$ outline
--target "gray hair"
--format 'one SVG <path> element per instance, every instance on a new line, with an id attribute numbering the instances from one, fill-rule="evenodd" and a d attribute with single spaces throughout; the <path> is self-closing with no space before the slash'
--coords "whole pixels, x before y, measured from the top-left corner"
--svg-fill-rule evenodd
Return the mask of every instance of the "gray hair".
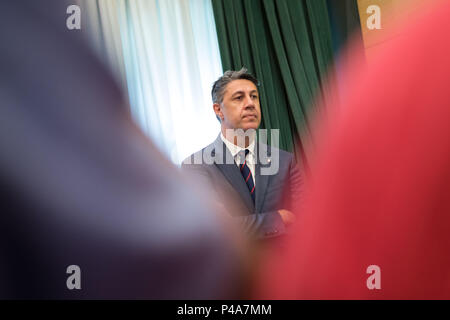
<path id="1" fill-rule="evenodd" d="M 226 87 L 229 83 L 235 80 L 242 80 L 240 79 L 248 80 L 254 83 L 258 88 L 259 82 L 252 74 L 248 73 L 246 68 L 244 67 L 237 71 L 229 70 L 227 71 L 213 83 L 211 94 L 213 103 L 222 103 Z M 219 123 L 221 118 L 217 117 L 219 121 Z"/>

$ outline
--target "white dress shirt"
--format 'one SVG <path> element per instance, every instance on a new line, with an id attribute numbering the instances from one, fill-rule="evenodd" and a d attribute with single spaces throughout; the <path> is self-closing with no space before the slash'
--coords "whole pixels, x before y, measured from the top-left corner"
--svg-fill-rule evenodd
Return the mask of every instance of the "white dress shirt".
<path id="1" fill-rule="evenodd" d="M 252 139 L 252 141 L 247 148 L 243 148 L 239 146 L 238 146 L 226 139 L 222 133 L 221 132 L 220 136 L 225 145 L 232 155 L 238 167 L 240 166 L 241 162 L 241 158 L 238 153 L 246 149 L 250 150 L 246 158 L 246 163 L 249 168 L 251 172 L 254 184 L 256 187 L 255 172 L 255 165 L 256 161 L 255 152 L 255 139 Z"/>

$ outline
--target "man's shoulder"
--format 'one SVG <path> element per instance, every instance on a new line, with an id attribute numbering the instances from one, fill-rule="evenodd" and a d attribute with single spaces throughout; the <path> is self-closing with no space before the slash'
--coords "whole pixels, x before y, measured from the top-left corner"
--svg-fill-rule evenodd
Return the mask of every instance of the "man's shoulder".
<path id="1" fill-rule="evenodd" d="M 187 165 L 195 165 L 200 166 L 208 164 L 207 162 L 203 161 L 206 153 L 211 153 L 214 149 L 216 141 L 215 141 L 194 153 L 189 156 L 182 161 L 182 168 L 186 168 Z"/>
<path id="2" fill-rule="evenodd" d="M 204 152 L 204 150 L 208 147 L 205 147 L 193 153 L 184 159 L 183 162 L 184 163 L 190 159 L 197 157 L 203 154 Z"/>

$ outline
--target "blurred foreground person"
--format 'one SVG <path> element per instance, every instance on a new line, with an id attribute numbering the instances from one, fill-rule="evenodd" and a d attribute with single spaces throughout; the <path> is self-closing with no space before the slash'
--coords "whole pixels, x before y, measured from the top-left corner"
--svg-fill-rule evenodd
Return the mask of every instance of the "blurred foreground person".
<path id="1" fill-rule="evenodd" d="M 201 201 L 197 193 L 131 121 L 122 95 L 109 74 L 81 41 L 80 32 L 66 29 L 66 4 L 62 1 L 21 1 L 0 1 L 0 183 L 3 196 L 0 219 L 0 299 L 128 298 L 151 299 L 181 298 L 186 299 L 235 297 L 240 267 L 238 247 L 223 217 L 213 214 L 215 208 Z"/>
<path id="2" fill-rule="evenodd" d="M 365 73 L 354 70 L 349 71 L 348 94 L 342 100 L 341 108 L 328 128 L 320 127 L 322 137 L 316 163 L 312 170 L 313 179 L 308 186 L 312 188 L 307 197 L 305 210 L 295 229 L 286 256 L 269 260 L 270 265 L 263 272 L 259 297 L 280 299 L 450 299 L 450 89 L 450 42 L 448 36 L 450 29 L 450 3 L 444 2 L 437 10 L 405 25 L 406 32 L 386 46 Z"/>

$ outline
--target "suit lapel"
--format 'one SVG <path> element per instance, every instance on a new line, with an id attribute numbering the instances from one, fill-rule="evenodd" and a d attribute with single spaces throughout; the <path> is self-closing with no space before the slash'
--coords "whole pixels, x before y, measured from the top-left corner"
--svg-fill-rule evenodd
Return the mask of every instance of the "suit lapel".
<path id="1" fill-rule="evenodd" d="M 257 164 L 255 168 L 256 174 L 256 185 L 255 189 L 256 193 L 255 200 L 255 206 L 256 212 L 261 212 L 262 206 L 264 201 L 268 183 L 269 181 L 270 176 L 268 175 L 261 175 L 260 173 L 261 165 Z"/>
<path id="2" fill-rule="evenodd" d="M 256 212 L 261 212 L 264 201 L 267 188 L 269 181 L 270 176 L 268 175 L 261 175 L 261 167 L 262 165 L 259 156 L 259 144 L 256 146 L 258 146 L 255 150 L 256 155 L 257 159 L 255 167 L 255 178 L 256 182 L 255 191 L 256 192 L 255 199 L 255 206 Z M 270 153 L 270 147 L 267 148 L 268 152 Z"/>
<path id="3" fill-rule="evenodd" d="M 215 164 L 225 177 L 228 181 L 239 194 L 251 212 L 254 212 L 255 206 L 251 197 L 247 186 L 242 176 L 240 171 L 231 154 L 221 139 L 219 134 L 219 136 L 214 143 L 215 145 L 213 157 L 215 155 L 215 159 L 223 160 L 221 161 L 215 161 Z M 228 164 L 226 163 L 226 159 L 230 159 L 234 162 Z"/>

